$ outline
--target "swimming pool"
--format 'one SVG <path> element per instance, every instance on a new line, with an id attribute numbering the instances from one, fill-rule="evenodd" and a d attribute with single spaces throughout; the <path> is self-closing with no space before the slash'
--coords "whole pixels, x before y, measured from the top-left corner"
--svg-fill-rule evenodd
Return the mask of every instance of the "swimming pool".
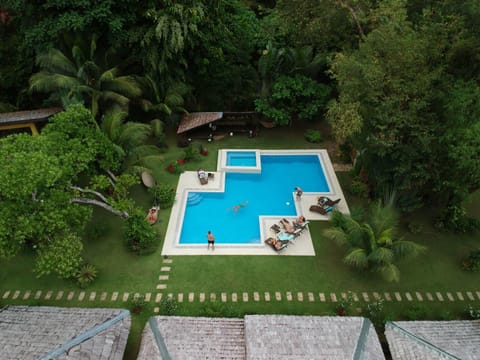
<path id="1" fill-rule="evenodd" d="M 216 244 L 260 244 L 261 239 L 259 221 L 259 216 L 295 216 L 297 212 L 293 194 L 295 186 L 301 186 L 304 192 L 321 193 L 327 193 L 331 191 L 319 156 L 315 154 L 289 155 L 269 155 L 259 155 L 261 169 L 260 173 L 246 173 L 226 172 L 225 177 L 225 187 L 223 192 L 216 192 L 189 191 L 186 201 L 185 210 L 179 240 L 179 245 L 206 244 L 205 235 L 209 229 L 216 237 Z M 233 206 L 247 202 L 247 205 L 235 211 Z"/>
<path id="2" fill-rule="evenodd" d="M 256 166 L 256 152 L 252 151 L 227 151 L 227 156 L 226 165 L 229 166 Z"/>

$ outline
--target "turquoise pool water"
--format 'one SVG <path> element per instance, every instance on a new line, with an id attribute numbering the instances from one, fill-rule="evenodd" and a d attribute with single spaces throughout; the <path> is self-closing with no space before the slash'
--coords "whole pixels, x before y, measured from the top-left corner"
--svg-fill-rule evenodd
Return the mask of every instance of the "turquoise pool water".
<path id="1" fill-rule="evenodd" d="M 253 151 L 229 151 L 228 150 L 226 160 L 227 158 L 226 165 L 229 166 L 256 166 L 256 153 Z"/>
<path id="2" fill-rule="evenodd" d="M 190 192 L 185 211 L 179 243 L 184 244 L 207 244 L 206 233 L 210 229 L 216 238 L 216 244 L 247 244 L 260 243 L 260 237 L 259 216 L 295 216 L 296 212 L 293 195 L 295 186 L 300 186 L 304 192 L 330 192 L 318 155 L 260 155 L 262 171 L 258 174 L 234 173 L 230 172 L 226 174 L 225 192 Z M 232 207 L 245 202 L 249 203 L 236 212 Z"/>

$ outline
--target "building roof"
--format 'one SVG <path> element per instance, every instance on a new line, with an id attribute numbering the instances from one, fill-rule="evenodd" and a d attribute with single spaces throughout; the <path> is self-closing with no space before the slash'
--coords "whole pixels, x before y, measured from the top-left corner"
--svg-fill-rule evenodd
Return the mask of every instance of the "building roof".
<path id="1" fill-rule="evenodd" d="M 368 319 L 360 317 L 330 317 L 308 316 L 268 315 L 253 315 L 245 317 L 246 353 L 248 359 L 324 359 L 333 360 L 356 359 L 385 359 L 376 331 Z"/>
<path id="2" fill-rule="evenodd" d="M 405 321 L 387 322 L 385 329 L 386 336 L 393 360 L 400 359 L 405 360 L 414 359 L 418 360 L 429 359 L 460 359 L 467 360 L 480 359 L 480 320 L 462 321 Z"/>
<path id="3" fill-rule="evenodd" d="M 194 113 L 184 114 L 177 130 L 177 134 L 180 134 L 192 129 L 205 125 L 220 119 L 223 117 L 223 112 L 198 112 Z"/>
<path id="4" fill-rule="evenodd" d="M 0 125 L 16 124 L 29 122 L 33 122 L 44 121 L 53 115 L 63 110 L 63 109 L 59 107 L 53 108 L 47 108 L 34 110 L 18 111 L 14 112 L 0 113 Z"/>
<path id="5" fill-rule="evenodd" d="M 56 359 L 83 360 L 87 359 L 106 360 L 122 360 L 130 328 L 130 314 L 127 310 L 99 308 L 72 308 L 50 307 L 9 306 L 0 310 L 0 349 L 2 349 L 2 356 L 11 360 L 40 359 Z"/>
<path id="6" fill-rule="evenodd" d="M 248 315 L 243 319 L 179 317 L 156 316 L 151 318 L 144 330 L 138 360 L 152 360 L 168 358 L 177 359 L 304 359 L 310 358 L 334 360 L 357 359 L 384 360 L 385 358 L 376 332 L 368 319 L 359 317 L 329 317 L 307 316 L 265 315 Z"/>

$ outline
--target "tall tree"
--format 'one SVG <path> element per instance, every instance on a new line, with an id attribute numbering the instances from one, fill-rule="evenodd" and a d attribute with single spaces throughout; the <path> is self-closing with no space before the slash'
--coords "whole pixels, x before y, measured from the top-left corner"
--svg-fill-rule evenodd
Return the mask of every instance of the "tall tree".
<path id="1" fill-rule="evenodd" d="M 400 279 L 400 271 L 397 265 L 398 261 L 403 258 L 415 256 L 426 249 L 424 247 L 409 241 L 402 240 L 396 233 L 398 222 L 398 218 L 394 209 L 390 205 L 384 206 L 379 202 L 372 206 L 368 220 L 364 222 L 355 219 L 338 211 L 332 211 L 331 220 L 332 227 L 325 231 L 325 236 L 337 242 L 338 244 L 347 248 L 347 253 L 344 258 L 344 262 L 348 265 L 358 269 L 378 272 L 385 280 L 398 282 Z"/>

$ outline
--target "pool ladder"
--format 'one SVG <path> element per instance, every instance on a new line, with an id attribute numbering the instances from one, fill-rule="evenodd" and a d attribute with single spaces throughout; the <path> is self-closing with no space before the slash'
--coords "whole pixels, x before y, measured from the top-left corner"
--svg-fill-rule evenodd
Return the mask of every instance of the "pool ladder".
<path id="1" fill-rule="evenodd" d="M 193 206 L 199 204 L 203 199 L 202 195 L 201 195 L 198 193 L 189 193 L 188 196 L 187 201 L 187 205 L 189 206 Z"/>

